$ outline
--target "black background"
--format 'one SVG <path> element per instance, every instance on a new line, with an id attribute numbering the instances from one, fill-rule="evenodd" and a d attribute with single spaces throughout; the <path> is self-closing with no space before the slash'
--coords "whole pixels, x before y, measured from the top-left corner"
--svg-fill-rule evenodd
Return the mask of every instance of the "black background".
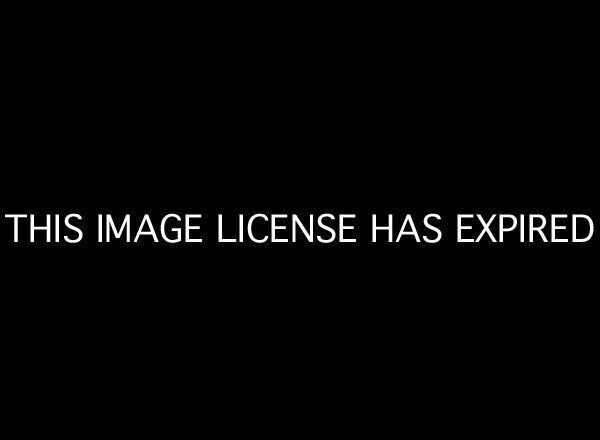
<path id="1" fill-rule="evenodd" d="M 331 430 L 403 428 L 407 419 L 427 430 L 485 427 L 489 430 L 507 429 L 528 419 L 538 429 L 579 426 L 589 412 L 586 400 L 594 390 L 593 342 L 597 335 L 594 269 L 597 263 L 597 237 L 586 245 L 456 245 L 453 218 L 458 213 L 585 213 L 597 220 L 594 159 L 597 88 L 590 27 L 579 17 L 544 18 L 540 15 L 451 11 L 310 14 L 237 10 L 218 15 L 208 11 L 173 15 L 120 14 L 100 19 L 100 12 L 59 21 L 29 11 L 7 34 L 3 63 L 3 109 L 2 212 L 81 213 L 90 216 L 98 212 L 201 213 L 213 221 L 217 212 L 317 213 L 355 212 L 361 216 L 361 244 L 345 246 L 184 247 L 13 246 L 3 224 L 3 326 L 11 415 L 45 414 L 44 423 L 63 427 L 78 421 L 105 428 L 115 421 L 134 421 L 134 426 L 174 430 L 187 421 L 203 426 L 207 419 L 227 430 L 284 427 L 286 433 L 328 421 Z M 368 243 L 369 214 L 438 212 L 446 219 L 441 245 L 375 247 Z"/>

